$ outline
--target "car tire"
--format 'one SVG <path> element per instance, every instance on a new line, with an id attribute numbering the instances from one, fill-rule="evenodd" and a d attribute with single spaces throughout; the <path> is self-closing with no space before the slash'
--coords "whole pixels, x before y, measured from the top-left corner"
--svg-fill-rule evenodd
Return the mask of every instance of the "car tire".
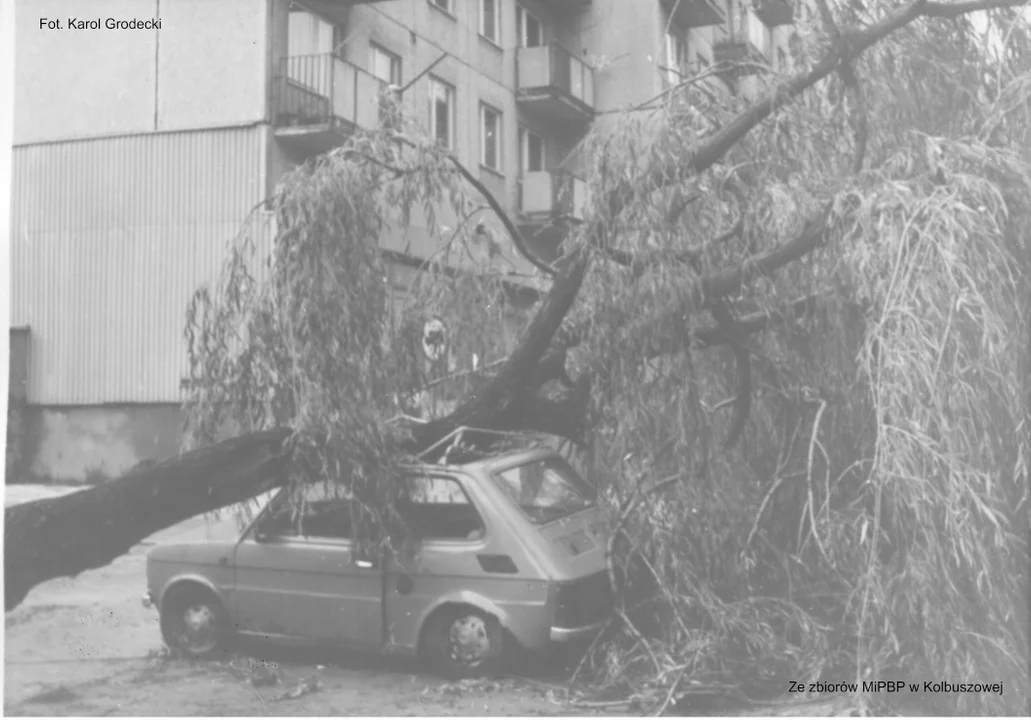
<path id="1" fill-rule="evenodd" d="M 424 657 L 432 670 L 451 680 L 487 677 L 499 674 L 503 669 L 506 656 L 506 632 L 495 617 L 473 608 L 464 606 L 455 606 L 443 609 L 434 614 L 427 623 L 424 638 Z"/>
<path id="2" fill-rule="evenodd" d="M 220 599 L 210 590 L 194 585 L 170 588 L 161 604 L 160 623 L 163 639 L 170 649 L 189 658 L 200 659 L 213 659 L 225 656 L 231 632 L 231 626 L 228 614 Z"/>

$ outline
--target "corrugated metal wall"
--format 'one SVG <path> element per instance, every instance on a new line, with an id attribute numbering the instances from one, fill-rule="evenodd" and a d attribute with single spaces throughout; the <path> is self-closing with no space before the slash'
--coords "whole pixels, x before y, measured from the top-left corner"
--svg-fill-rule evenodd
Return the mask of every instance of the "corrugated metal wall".
<path id="1" fill-rule="evenodd" d="M 32 342 L 28 402 L 47 405 L 176 402 L 180 400 L 179 382 L 185 370 L 184 315 L 188 300 L 199 285 L 218 276 L 227 242 L 236 235 L 249 210 L 264 198 L 267 128 L 255 127 L 144 135 L 16 147 L 13 152 L 12 215 L 12 325 L 30 325 Z"/>

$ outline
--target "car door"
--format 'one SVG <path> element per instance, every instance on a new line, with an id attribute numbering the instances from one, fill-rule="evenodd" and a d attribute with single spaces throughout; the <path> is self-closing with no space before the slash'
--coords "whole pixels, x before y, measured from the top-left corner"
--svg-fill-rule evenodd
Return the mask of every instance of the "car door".
<path id="1" fill-rule="evenodd" d="M 336 484 L 316 483 L 290 493 L 282 492 L 242 538 L 235 551 L 234 611 L 239 630 L 253 634 L 292 637 L 313 643 L 367 647 L 380 645 L 382 638 L 382 573 L 375 564 L 356 558 L 351 537 L 350 504 Z"/>
<path id="2" fill-rule="evenodd" d="M 505 595 L 482 581 L 486 576 L 481 562 L 502 557 L 490 538 L 481 512 L 457 478 L 446 474 L 428 473 L 405 477 L 397 509 L 417 545 L 411 555 L 395 558 L 387 569 L 385 603 L 387 622 L 385 641 L 388 645 L 411 649 L 417 646 L 421 622 L 428 610 L 444 599 L 466 593 L 474 593 L 482 597 Z M 503 574 L 493 576 L 507 579 L 514 577 L 505 570 Z"/>

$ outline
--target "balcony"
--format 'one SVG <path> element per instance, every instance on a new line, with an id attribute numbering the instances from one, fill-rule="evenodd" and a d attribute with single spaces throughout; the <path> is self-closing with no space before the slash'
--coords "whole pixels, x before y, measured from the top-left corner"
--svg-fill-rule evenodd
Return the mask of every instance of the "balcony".
<path id="1" fill-rule="evenodd" d="M 769 30 L 753 13 L 747 12 L 740 17 L 737 27 L 733 27 L 721 37 L 717 37 L 713 48 L 716 65 L 715 69 L 725 81 L 757 73 L 761 65 L 768 65 L 768 36 Z"/>
<path id="2" fill-rule="evenodd" d="M 588 197 L 587 183 L 567 171 L 557 170 L 550 171 L 524 172 L 520 184 L 520 212 L 522 217 L 528 224 L 541 223 L 557 219 L 570 219 L 581 220 Z"/>
<path id="3" fill-rule="evenodd" d="M 286 146 L 306 156 L 325 152 L 340 145 L 356 129 L 374 130 L 380 123 L 382 111 L 381 98 L 386 86 L 379 79 L 331 54 L 282 57 L 274 82 L 273 121 L 276 137 Z"/>
<path id="4" fill-rule="evenodd" d="M 589 199 L 588 187 L 584 181 L 568 172 L 561 170 L 523 172 L 519 186 L 519 210 L 518 223 L 524 238 L 538 256 L 550 263 L 556 262 L 561 254 L 561 245 L 569 231 L 568 220 L 582 220 L 584 209 Z"/>
<path id="5" fill-rule="evenodd" d="M 714 0 L 676 0 L 663 0 L 663 4 L 668 12 L 672 14 L 673 22 L 685 28 L 703 27 L 723 24 L 725 20 L 725 14 L 721 3 Z"/>
<path id="6" fill-rule="evenodd" d="M 545 121 L 568 123 L 587 123 L 594 115 L 594 71 L 590 66 L 555 43 L 541 46 L 517 48 L 518 103 L 520 108 L 528 111 Z"/>
<path id="7" fill-rule="evenodd" d="M 776 27 L 786 25 L 790 25 L 794 23 L 793 6 L 791 0 L 753 0 L 753 10 L 756 16 L 765 24 L 769 27 Z"/>

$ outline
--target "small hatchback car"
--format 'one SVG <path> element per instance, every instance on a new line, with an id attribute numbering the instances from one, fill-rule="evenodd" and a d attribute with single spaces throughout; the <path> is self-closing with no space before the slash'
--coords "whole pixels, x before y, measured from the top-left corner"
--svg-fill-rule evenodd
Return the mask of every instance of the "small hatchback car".
<path id="1" fill-rule="evenodd" d="M 470 677 L 494 673 L 513 643 L 531 651 L 545 649 L 549 643 L 589 639 L 599 631 L 612 609 L 606 562 L 608 524 L 592 489 L 556 451 L 530 443 L 500 453 L 445 453 L 438 462 L 406 468 L 397 509 L 419 543 L 412 558 L 386 562 L 358 556 L 351 539 L 349 502 L 335 484 L 316 483 L 302 488 L 303 502 L 290 502 L 286 488 L 278 493 L 233 543 L 204 542 L 156 547 L 148 554 L 145 605 L 159 608 L 161 632 L 168 646 L 197 658 L 217 655 L 234 633 L 299 644 L 349 647 L 421 656 L 448 677 Z M 475 430 L 461 429 L 448 438 L 452 450 L 463 447 L 458 441 Z"/>

